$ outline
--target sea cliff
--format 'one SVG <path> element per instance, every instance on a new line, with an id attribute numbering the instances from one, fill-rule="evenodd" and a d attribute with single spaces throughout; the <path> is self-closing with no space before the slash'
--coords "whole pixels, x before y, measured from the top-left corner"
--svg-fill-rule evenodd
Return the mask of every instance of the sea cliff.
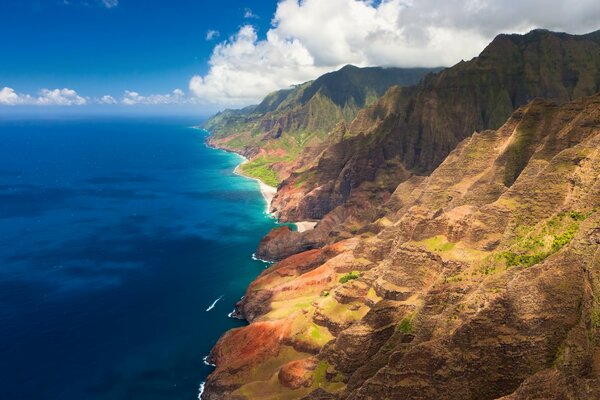
<path id="1" fill-rule="evenodd" d="M 285 227 L 276 228 L 260 242 L 257 256 L 276 261 L 251 284 L 236 309 L 251 324 L 225 333 L 209 355 L 216 368 L 207 381 L 203 399 L 568 399 L 600 399 L 600 93 L 600 32 L 577 36 L 536 30 L 526 35 L 500 35 L 476 58 L 425 77 L 415 86 L 391 87 L 381 98 L 357 113 L 351 121 L 340 120 L 319 143 L 305 146 L 286 163 L 271 207 L 282 221 L 318 220 L 315 229 L 296 233 Z M 263 136 L 264 146 L 249 144 L 242 152 L 256 158 L 272 150 L 272 137 Z M 210 143 L 226 146 L 222 135 Z"/>

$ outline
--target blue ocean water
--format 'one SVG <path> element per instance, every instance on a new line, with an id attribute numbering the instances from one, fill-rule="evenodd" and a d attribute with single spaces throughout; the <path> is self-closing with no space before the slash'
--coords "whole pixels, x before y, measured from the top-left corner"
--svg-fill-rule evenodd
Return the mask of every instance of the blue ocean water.
<path id="1" fill-rule="evenodd" d="M 0 130 L 0 399 L 14 400 L 149 399 L 197 399 L 199 385 L 212 369 L 201 361 L 224 331 L 243 323 L 226 317 L 249 283 L 266 265 L 250 258 L 260 238 L 276 224 L 265 212 L 265 204 L 256 182 L 233 174 L 240 157 L 204 146 L 205 132 L 190 128 L 198 120 L 101 118 L 56 120 L 1 120 Z"/>

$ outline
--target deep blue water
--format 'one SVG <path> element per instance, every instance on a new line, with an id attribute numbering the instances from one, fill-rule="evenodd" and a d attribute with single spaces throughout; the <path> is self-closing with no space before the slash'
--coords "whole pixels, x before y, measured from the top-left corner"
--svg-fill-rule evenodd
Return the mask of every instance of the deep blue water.
<path id="1" fill-rule="evenodd" d="M 199 121 L 180 119 L 107 119 L 67 120 L 0 121 L 0 400 L 197 399 L 199 386 L 211 369 L 201 361 L 224 331 L 242 323 L 226 317 L 251 281 L 266 265 L 250 258 L 260 238 L 276 224 L 265 213 L 265 205 L 256 182 L 232 174 L 240 157 L 204 146 L 204 132 L 188 127 Z M 211 311 L 206 310 L 218 297 L 223 296 Z"/>

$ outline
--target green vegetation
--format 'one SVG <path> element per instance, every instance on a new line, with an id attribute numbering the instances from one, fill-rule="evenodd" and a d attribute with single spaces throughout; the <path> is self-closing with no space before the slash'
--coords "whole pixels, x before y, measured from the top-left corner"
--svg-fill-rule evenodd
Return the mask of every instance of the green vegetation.
<path id="1" fill-rule="evenodd" d="M 455 246 L 455 243 L 447 241 L 446 237 L 442 235 L 438 235 L 427 239 L 422 242 L 429 251 L 436 252 L 443 252 L 452 250 Z"/>
<path id="2" fill-rule="evenodd" d="M 412 320 L 411 318 L 403 318 L 397 328 L 398 331 L 404 334 L 408 334 L 412 332 L 413 331 Z"/>
<path id="3" fill-rule="evenodd" d="M 326 381 L 326 379 L 327 369 L 331 366 L 325 361 L 321 360 L 317 365 L 314 371 L 314 384 L 318 387 L 322 386 Z"/>
<path id="4" fill-rule="evenodd" d="M 260 104 L 237 110 L 226 110 L 217 114 L 205 122 L 203 127 L 219 138 L 249 132 L 256 134 L 264 133 L 273 126 L 272 122 L 282 120 L 288 121 L 284 130 L 295 135 L 303 131 L 314 132 L 318 131 L 329 132 L 340 120 L 351 121 L 356 115 L 358 110 L 372 103 L 386 92 L 388 88 L 395 85 L 408 86 L 418 83 L 424 75 L 440 69 L 417 68 L 409 69 L 372 67 L 374 68 L 360 68 L 352 66 L 347 66 L 337 71 L 326 74 L 313 81 L 307 82 L 289 89 L 280 90 L 267 95 Z M 261 127 L 269 127 L 265 130 Z"/>
<path id="5" fill-rule="evenodd" d="M 381 299 L 382 298 L 378 296 L 374 288 L 372 287 L 370 287 L 368 292 L 366 298 L 370 300 L 374 303 L 376 303 L 380 301 Z"/>
<path id="6" fill-rule="evenodd" d="M 266 184 L 275 187 L 277 187 L 280 183 L 275 172 L 271 168 L 272 163 L 274 162 L 272 158 L 264 157 L 258 157 L 253 160 L 240 165 L 240 170 L 246 175 L 260 180 Z"/>
<path id="7" fill-rule="evenodd" d="M 323 335 L 321 331 L 321 327 L 313 323 L 311 329 L 310 334 L 313 339 L 318 340 L 319 340 L 323 338 Z"/>
<path id="8" fill-rule="evenodd" d="M 404 334 L 404 335 L 413 333 L 415 330 L 414 321 L 416 317 L 417 313 L 417 311 L 413 311 L 405 316 L 396 327 L 396 332 L 398 332 Z"/>
<path id="9" fill-rule="evenodd" d="M 575 236 L 579 229 L 580 223 L 589 217 L 594 211 L 586 213 L 576 211 L 560 212 L 536 230 L 532 227 L 522 226 L 516 229 L 517 236 L 512 246 L 507 250 L 500 254 L 508 267 L 516 266 L 529 267 L 539 263 L 551 255 L 557 252 L 569 243 Z"/>
<path id="10" fill-rule="evenodd" d="M 314 299 L 313 295 L 309 295 L 309 296 L 284 300 L 277 301 L 273 301 L 271 305 L 271 310 L 268 314 L 270 319 L 275 319 L 284 318 L 289 316 L 294 313 L 300 312 L 310 308 Z"/>
<path id="11" fill-rule="evenodd" d="M 218 146 L 241 152 L 247 149 L 264 149 L 269 154 L 277 154 L 277 156 L 260 156 L 243 165 L 240 169 L 243 173 L 272 186 L 277 186 L 280 182 L 273 167 L 274 163 L 289 163 L 296 159 L 303 149 L 310 145 L 322 142 L 340 121 L 350 122 L 354 119 L 360 109 L 376 101 L 392 85 L 415 85 L 426 74 L 439 69 L 416 68 L 412 69 L 390 68 L 359 68 L 352 66 L 347 66 L 338 71 L 327 74 L 315 80 L 287 89 L 274 92 L 266 96 L 260 104 L 237 110 L 226 110 L 215 115 L 204 123 L 203 128 L 211 132 L 213 139 L 220 139 Z M 296 185 L 304 185 L 311 176 L 307 175 L 298 181 Z"/>
<path id="12" fill-rule="evenodd" d="M 339 280 L 340 283 L 344 284 L 349 281 L 352 280 L 358 279 L 360 277 L 360 273 L 358 272 L 352 271 L 354 272 L 350 272 L 342 276 Z"/>
<path id="13" fill-rule="evenodd" d="M 359 302 L 354 302 L 346 304 L 338 302 L 334 296 L 330 296 L 320 301 L 320 306 L 322 313 L 328 316 L 331 320 L 341 324 L 354 321 L 358 321 L 364 317 L 370 308 Z"/>
<path id="14" fill-rule="evenodd" d="M 585 220 L 595 212 L 595 210 L 592 211 L 587 213 L 584 213 L 576 211 L 571 211 L 568 213 L 569 217 L 576 221 L 583 221 Z"/>
<path id="15" fill-rule="evenodd" d="M 551 254 L 544 252 L 533 254 L 517 254 L 513 252 L 504 252 L 503 255 L 505 259 L 507 266 L 520 266 L 529 267 L 538 263 L 542 261 Z"/>

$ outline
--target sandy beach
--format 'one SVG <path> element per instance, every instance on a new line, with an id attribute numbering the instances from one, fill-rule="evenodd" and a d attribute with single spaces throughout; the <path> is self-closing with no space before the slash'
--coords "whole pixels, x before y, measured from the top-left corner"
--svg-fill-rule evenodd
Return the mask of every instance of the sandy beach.
<path id="1" fill-rule="evenodd" d="M 298 232 L 303 232 L 311 230 L 316 226 L 317 222 L 309 221 L 304 221 L 300 222 L 295 222 L 294 224 L 296 225 Z"/>
<path id="2" fill-rule="evenodd" d="M 278 190 L 274 187 L 270 186 L 261 181 L 257 179 L 259 183 L 261 192 L 267 204 L 267 212 L 271 214 L 271 203 L 277 191 Z"/>
<path id="3" fill-rule="evenodd" d="M 243 161 L 234 169 L 234 173 L 241 176 L 255 180 L 259 183 L 260 189 L 263 196 L 266 202 L 267 206 L 267 213 L 271 214 L 272 212 L 271 204 L 274 197 L 277 191 L 277 188 L 269 185 L 256 178 L 249 176 L 240 171 L 240 166 L 248 161 L 245 157 L 238 154 L 238 156 L 242 157 Z M 311 221 L 303 221 L 299 222 L 294 222 L 294 224 L 297 228 L 298 232 L 303 232 L 311 230 L 316 226 L 317 222 Z"/>
<path id="4" fill-rule="evenodd" d="M 271 203 L 277 191 L 277 188 L 266 184 L 260 180 L 256 178 L 249 176 L 240 171 L 240 166 L 248 161 L 245 157 L 238 154 L 239 156 L 243 158 L 243 162 L 238 165 L 234 170 L 235 174 L 257 181 L 259 184 L 261 192 L 266 202 L 267 206 L 267 213 L 271 214 Z"/>

